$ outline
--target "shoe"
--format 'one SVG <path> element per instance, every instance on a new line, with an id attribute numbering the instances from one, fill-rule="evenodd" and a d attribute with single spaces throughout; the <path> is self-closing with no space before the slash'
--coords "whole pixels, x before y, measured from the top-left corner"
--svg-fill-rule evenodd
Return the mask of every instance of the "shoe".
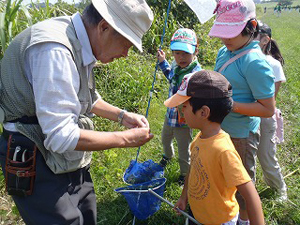
<path id="1" fill-rule="evenodd" d="M 178 179 L 178 181 L 177 181 L 180 186 L 184 185 L 185 180 L 185 176 L 181 175 L 180 175 Z"/>
<path id="2" fill-rule="evenodd" d="M 288 200 L 287 191 L 286 190 L 282 190 L 278 192 L 279 194 L 279 196 L 276 200 L 281 203 L 286 202 Z"/>
<path id="3" fill-rule="evenodd" d="M 159 163 L 160 166 L 164 168 L 169 162 L 171 160 L 163 155 L 163 157 Z"/>

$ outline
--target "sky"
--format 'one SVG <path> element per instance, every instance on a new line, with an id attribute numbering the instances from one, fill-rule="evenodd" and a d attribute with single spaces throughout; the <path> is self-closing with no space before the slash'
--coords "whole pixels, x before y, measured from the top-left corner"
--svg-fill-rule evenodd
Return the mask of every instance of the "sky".
<path id="1" fill-rule="evenodd" d="M 31 0 L 23 0 L 22 3 L 22 4 L 26 4 L 24 5 L 31 3 Z M 62 0 L 65 2 L 72 4 L 73 2 L 73 0 Z M 57 0 L 49 0 L 49 2 L 53 4 L 57 2 Z M 45 2 L 45 0 L 39 0 L 40 4 L 41 3 Z M 80 2 L 80 0 L 74 0 L 75 4 L 76 3 Z M 37 2 L 37 0 L 33 0 L 33 2 Z"/>

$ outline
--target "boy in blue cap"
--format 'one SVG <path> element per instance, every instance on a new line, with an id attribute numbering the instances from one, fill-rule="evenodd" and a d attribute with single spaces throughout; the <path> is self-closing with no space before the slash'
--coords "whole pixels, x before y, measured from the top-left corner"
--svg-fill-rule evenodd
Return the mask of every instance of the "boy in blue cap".
<path id="1" fill-rule="evenodd" d="M 159 61 L 159 66 L 170 83 L 169 90 L 169 98 L 176 93 L 184 75 L 193 72 L 202 70 L 197 58 L 198 50 L 197 36 L 193 30 L 185 28 L 180 28 L 172 35 L 170 48 L 175 59 L 171 65 L 165 60 L 165 54 L 162 50 L 158 50 L 157 54 L 157 58 Z M 192 139 L 192 131 L 186 124 L 184 120 L 180 116 L 180 112 L 175 108 L 168 108 L 162 132 L 162 141 L 164 154 L 160 164 L 164 168 L 174 155 L 173 143 L 172 142 L 175 136 L 178 147 L 178 153 L 180 169 L 180 175 L 178 181 L 181 186 L 184 182 L 184 179 L 188 171 L 190 159 L 189 145 Z"/>

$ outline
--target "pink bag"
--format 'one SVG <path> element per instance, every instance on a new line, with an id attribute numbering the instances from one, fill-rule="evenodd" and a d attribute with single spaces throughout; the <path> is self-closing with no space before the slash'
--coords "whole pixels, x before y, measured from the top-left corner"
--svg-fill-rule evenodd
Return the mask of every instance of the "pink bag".
<path id="1" fill-rule="evenodd" d="M 277 136 L 276 141 L 277 144 L 280 144 L 284 142 L 284 134 L 283 119 L 281 111 L 277 108 L 276 107 L 275 114 L 277 123 L 276 136 Z"/>

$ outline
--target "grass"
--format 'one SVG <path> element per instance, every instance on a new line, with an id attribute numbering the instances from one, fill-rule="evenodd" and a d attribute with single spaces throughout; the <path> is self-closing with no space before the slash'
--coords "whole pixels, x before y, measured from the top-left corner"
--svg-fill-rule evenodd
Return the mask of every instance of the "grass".
<path id="1" fill-rule="evenodd" d="M 271 9 L 265 14 L 260 16 L 261 20 L 269 25 L 272 29 L 274 39 L 278 42 L 286 63 L 284 69 L 288 81 L 282 85 L 277 104 L 283 113 L 285 122 L 285 143 L 278 147 L 278 156 L 288 188 L 289 201 L 281 204 L 275 200 L 276 196 L 266 185 L 263 180 L 261 171 L 258 164 L 257 183 L 257 190 L 261 194 L 266 223 L 274 225 L 280 224 L 300 224 L 300 201 L 299 197 L 300 181 L 299 167 L 300 145 L 300 106 L 299 102 L 300 92 L 300 69 L 298 65 L 300 50 L 300 26 L 299 21 L 300 13 L 294 11 L 290 12 L 283 11 L 281 17 L 276 17 Z M 91 169 L 97 195 L 98 217 L 98 224 L 118 224 L 123 225 L 132 223 L 133 218 L 125 198 L 113 190 L 116 188 L 126 186 L 122 179 L 123 175 L 131 160 L 135 159 L 138 148 L 130 148 L 126 149 L 115 149 L 94 153 Z M 160 136 L 166 109 L 163 105 L 163 101 L 167 98 L 167 83 L 159 70 L 157 76 L 156 94 L 152 100 L 148 118 L 151 126 L 151 130 L 155 136 L 153 140 L 141 147 L 138 161 L 142 162 L 151 159 L 157 162 L 161 159 L 162 149 Z M 10 197 L 5 194 L 3 176 L 0 174 L 0 224 L 23 224 L 16 208 Z M 164 197 L 175 204 L 181 193 L 181 188 L 177 185 L 176 180 L 179 175 L 179 166 L 176 158 L 166 167 L 165 174 L 167 181 Z M 148 219 L 144 221 L 136 221 L 136 224 L 156 225 L 161 224 L 184 224 L 184 217 L 178 217 L 169 205 L 162 203 L 160 210 Z M 131 53 L 131 58 L 120 62 L 123 67 L 128 67 L 128 71 L 135 71 L 140 75 L 147 76 L 150 80 L 154 71 L 155 57 L 147 55 L 147 61 L 139 60 L 141 56 Z M 96 120 L 97 129 L 114 130 L 120 129 L 119 125 L 103 120 Z M 129 93 L 134 94 L 131 90 L 122 90 L 118 95 L 114 92 L 116 96 L 125 95 Z M 148 100 L 148 92 L 139 99 Z M 146 109 L 140 113 L 145 114 Z M 120 107 L 125 103 L 120 102 Z M 212 69 L 210 66 L 204 69 Z M 115 96 L 107 96 L 108 99 Z M 145 80 L 148 86 L 149 81 Z M 139 62 L 134 65 L 134 61 Z M 139 74 L 141 70 L 144 74 Z"/>

